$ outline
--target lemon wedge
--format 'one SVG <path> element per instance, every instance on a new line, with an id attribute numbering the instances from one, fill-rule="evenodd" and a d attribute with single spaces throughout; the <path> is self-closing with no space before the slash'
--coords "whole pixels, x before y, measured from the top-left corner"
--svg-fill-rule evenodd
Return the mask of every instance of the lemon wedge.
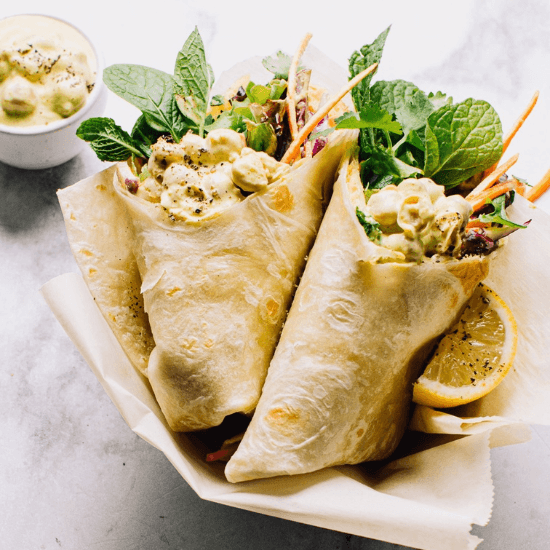
<path id="1" fill-rule="evenodd" d="M 453 407 L 471 402 L 484 396 L 494 389 L 504 378 L 512 366 L 517 346 L 517 325 L 511 310 L 498 294 L 480 282 L 457 323 L 446 333 L 438 344 L 423 373 L 413 385 L 413 401 L 418 404 L 440 408 Z"/>

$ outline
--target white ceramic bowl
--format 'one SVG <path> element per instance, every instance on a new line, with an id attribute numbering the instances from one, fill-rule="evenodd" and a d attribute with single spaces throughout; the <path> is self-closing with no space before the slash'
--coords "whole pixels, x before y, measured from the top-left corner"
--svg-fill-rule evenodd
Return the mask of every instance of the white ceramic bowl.
<path id="1" fill-rule="evenodd" d="M 89 118 L 101 116 L 104 111 L 107 100 L 107 92 L 103 80 L 103 73 L 104 63 L 102 57 L 93 43 L 82 31 L 69 22 L 59 18 L 46 15 L 42 16 L 58 20 L 71 26 L 83 36 L 90 44 L 94 52 L 97 63 L 97 75 L 94 87 L 83 107 L 73 115 L 65 119 L 55 121 L 45 125 L 22 127 L 17 127 L 0 124 L 0 161 L 11 166 L 27 169 L 44 169 L 59 165 L 73 158 L 82 151 L 87 144 L 76 136 L 76 131 L 82 121 Z"/>

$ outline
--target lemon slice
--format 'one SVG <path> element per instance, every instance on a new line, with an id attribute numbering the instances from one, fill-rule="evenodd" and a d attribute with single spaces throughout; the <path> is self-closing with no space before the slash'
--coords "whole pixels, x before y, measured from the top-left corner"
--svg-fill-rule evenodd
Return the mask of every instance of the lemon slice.
<path id="1" fill-rule="evenodd" d="M 418 378 L 413 387 L 413 402 L 423 405 L 441 408 L 453 407 L 471 402 L 486 395 L 502 381 L 512 366 L 517 346 L 517 325 L 512 313 L 504 301 L 492 290 L 480 282 L 459 320 L 444 336 L 437 346 L 422 375 Z"/>

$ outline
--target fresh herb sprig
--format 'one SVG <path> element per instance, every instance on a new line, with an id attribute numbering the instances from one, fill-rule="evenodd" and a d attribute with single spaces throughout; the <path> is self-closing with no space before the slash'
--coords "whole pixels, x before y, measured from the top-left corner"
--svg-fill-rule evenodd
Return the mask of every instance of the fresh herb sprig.
<path id="1" fill-rule="evenodd" d="M 486 101 L 470 99 L 457 103 L 441 92 L 426 94 L 413 84 L 404 80 L 378 81 L 372 85 L 370 80 L 366 79 L 351 92 L 357 114 L 348 114 L 338 120 L 336 128 L 360 128 L 360 152 L 362 180 L 366 188 L 381 187 L 390 183 L 398 183 L 408 177 L 425 176 L 448 188 L 454 187 L 494 164 L 502 155 L 502 130 L 500 120 L 495 110 Z M 350 78 L 354 77 L 364 67 L 380 61 L 387 36 L 389 32 L 389 27 L 371 44 L 366 45 L 352 55 L 349 62 Z"/>
<path id="2" fill-rule="evenodd" d="M 125 64 L 112 65 L 106 68 L 103 75 L 104 82 L 110 90 L 139 109 L 141 114 L 129 135 L 110 118 L 92 118 L 83 122 L 77 130 L 77 136 L 88 142 L 101 160 L 115 161 L 124 160 L 132 156 L 147 158 L 151 153 L 150 146 L 161 135 L 171 135 L 174 140 L 179 142 L 185 133 L 190 130 L 202 136 L 207 119 L 208 100 L 213 80 L 212 70 L 206 61 L 203 43 L 197 28 L 191 34 L 178 54 L 173 76 L 159 70 L 139 65 Z"/>
<path id="3" fill-rule="evenodd" d="M 77 129 L 77 136 L 88 142 L 101 161 L 119 161 L 134 157 L 148 158 L 151 154 L 151 147 L 161 135 L 170 135 L 177 143 L 189 131 L 202 137 L 210 131 L 220 128 L 232 129 L 245 134 L 248 146 L 258 151 L 263 151 L 273 155 L 281 146 L 288 74 L 291 58 L 279 51 L 275 57 L 268 57 L 263 60 L 264 66 L 274 74 L 274 78 L 265 86 L 250 82 L 237 101 L 215 118 L 209 112 L 210 106 L 219 106 L 225 103 L 224 97 L 217 95 L 210 98 L 214 79 L 213 70 L 206 60 L 204 45 L 199 32 L 196 27 L 177 55 L 172 75 L 159 70 L 139 65 L 120 64 L 107 67 L 104 72 L 104 82 L 110 90 L 139 109 L 141 113 L 130 134 L 125 131 L 110 118 L 98 117 L 85 120 Z"/>

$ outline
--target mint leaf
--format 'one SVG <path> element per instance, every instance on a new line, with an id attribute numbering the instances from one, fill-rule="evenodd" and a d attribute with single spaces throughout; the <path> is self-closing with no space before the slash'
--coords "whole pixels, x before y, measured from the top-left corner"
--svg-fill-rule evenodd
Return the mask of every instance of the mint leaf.
<path id="1" fill-rule="evenodd" d="M 392 176 L 392 182 L 397 183 L 406 178 L 413 177 L 418 174 L 422 174 L 421 170 L 413 166 L 407 164 L 393 155 L 392 152 L 380 147 L 375 146 L 373 147 L 364 147 L 362 152 L 365 159 L 361 164 L 361 171 L 363 182 L 367 184 L 372 179 L 378 180 L 382 177 L 388 176 Z"/>
<path id="2" fill-rule="evenodd" d="M 386 111 L 375 105 L 368 104 L 362 108 L 358 115 L 354 113 L 347 113 L 336 119 L 336 129 L 367 128 L 374 128 L 398 134 L 402 133 L 401 125 L 396 121 L 393 120 L 391 115 Z"/>
<path id="3" fill-rule="evenodd" d="M 177 55 L 174 70 L 175 92 L 182 98 L 178 103 L 184 115 L 200 126 L 205 117 L 209 102 L 210 90 L 214 80 L 213 71 L 206 61 L 204 45 L 198 29 L 195 28 Z"/>
<path id="4" fill-rule="evenodd" d="M 385 43 L 390 27 L 389 27 L 379 35 L 372 44 L 364 45 L 359 51 L 355 51 L 351 56 L 349 62 L 349 66 L 350 78 L 352 78 L 373 64 L 380 61 Z M 374 73 L 372 73 L 360 82 L 351 92 L 356 111 L 360 111 L 364 104 L 370 100 L 370 86 Z"/>
<path id="5" fill-rule="evenodd" d="M 100 160 L 117 162 L 128 159 L 132 154 L 142 158 L 147 156 L 141 151 L 140 146 L 132 137 L 115 123 L 113 119 L 101 117 L 96 117 L 83 121 L 77 130 L 76 135 L 80 138 L 88 142 Z"/>
<path id="6" fill-rule="evenodd" d="M 151 154 L 150 146 L 156 142 L 160 136 L 164 133 L 150 126 L 145 115 L 142 114 L 135 123 L 131 133 L 132 139 L 137 143 L 139 143 L 140 148 L 148 158 Z"/>
<path id="7" fill-rule="evenodd" d="M 396 80 L 394 81 L 379 81 L 374 84 L 371 89 L 371 101 L 377 104 L 391 114 L 394 114 L 403 128 L 403 133 L 406 137 L 412 131 L 422 128 L 426 123 L 429 116 L 435 109 L 433 105 L 428 98 L 418 87 L 411 83 L 403 80 Z"/>
<path id="8" fill-rule="evenodd" d="M 262 60 L 262 64 L 266 69 L 274 74 L 274 78 L 277 79 L 288 80 L 289 76 L 288 73 L 292 62 L 292 58 L 286 54 L 280 51 L 278 51 L 275 57 L 268 56 Z M 297 72 L 298 71 L 304 68 L 301 66 L 297 68 Z"/>
<path id="9" fill-rule="evenodd" d="M 453 105 L 445 105 L 430 115 L 425 131 L 425 145 L 426 149 L 424 171 L 425 177 L 430 177 L 438 183 L 447 187 L 455 186 L 477 173 L 493 165 L 502 155 L 502 130 L 500 120 L 494 109 L 487 102 L 480 100 L 468 99 L 463 102 Z"/>
<path id="10" fill-rule="evenodd" d="M 192 96 L 184 96 L 176 93 L 175 100 L 178 110 L 188 122 L 188 125 L 193 128 L 194 133 L 199 133 L 199 129 L 204 123 L 205 112 L 201 111 L 200 107 Z"/>
<path id="11" fill-rule="evenodd" d="M 425 128 L 418 128 L 420 129 L 410 131 L 407 136 L 407 142 L 419 150 L 425 153 L 425 143 L 424 139 L 425 133 Z"/>
<path id="12" fill-rule="evenodd" d="M 506 195 L 502 195 L 492 200 L 487 201 L 487 204 L 491 204 L 495 210 L 489 214 L 480 215 L 478 219 L 484 223 L 495 223 L 515 228 L 524 228 L 528 225 L 517 224 L 508 219 L 506 212 Z"/>
<path id="13" fill-rule="evenodd" d="M 176 141 L 180 141 L 186 126 L 182 120 L 176 105 L 174 95 L 174 82 L 172 76 L 159 70 L 138 65 L 112 65 L 104 70 L 104 82 L 110 90 L 136 107 L 145 114 L 150 125 L 160 131 L 165 131 L 170 133 Z"/>
<path id="14" fill-rule="evenodd" d="M 437 109 L 447 104 L 452 104 L 452 97 L 447 97 L 447 95 L 440 91 L 435 93 L 435 94 L 431 92 L 428 94 L 428 98 L 434 107 L 436 109 Z"/>

